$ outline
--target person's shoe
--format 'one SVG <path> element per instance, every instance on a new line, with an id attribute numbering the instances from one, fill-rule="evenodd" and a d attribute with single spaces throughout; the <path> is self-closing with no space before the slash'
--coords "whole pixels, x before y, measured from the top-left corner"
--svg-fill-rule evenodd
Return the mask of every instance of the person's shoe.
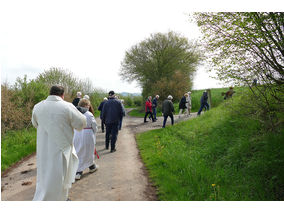
<path id="1" fill-rule="evenodd" d="M 147 123 L 149 121 L 144 121 L 144 123 Z"/>
<path id="2" fill-rule="evenodd" d="M 80 180 L 82 175 L 82 172 L 77 172 L 75 178 L 75 180 Z"/>
<path id="3" fill-rule="evenodd" d="M 106 131 L 102 130 L 102 134 L 103 133 Z"/>
<path id="4" fill-rule="evenodd" d="M 112 153 L 116 151 L 116 149 L 112 149 L 110 152 Z"/>
<path id="5" fill-rule="evenodd" d="M 93 164 L 93 165 L 89 167 L 89 172 L 91 173 L 95 172 L 98 168 L 98 165 Z"/>
<path id="6" fill-rule="evenodd" d="M 69 199 L 68 197 L 66 201 L 71 201 L 70 197 Z"/>

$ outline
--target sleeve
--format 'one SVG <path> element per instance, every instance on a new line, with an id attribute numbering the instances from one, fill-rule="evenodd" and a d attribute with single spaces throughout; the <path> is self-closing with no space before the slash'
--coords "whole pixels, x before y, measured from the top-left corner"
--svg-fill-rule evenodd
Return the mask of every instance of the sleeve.
<path id="1" fill-rule="evenodd" d="M 36 115 L 33 109 L 32 116 L 32 123 L 35 128 L 39 127 L 38 126 Z"/>
<path id="2" fill-rule="evenodd" d="M 94 116 L 89 117 L 91 118 L 91 126 L 95 134 L 98 130 L 97 125 L 97 124 Z"/>
<path id="3" fill-rule="evenodd" d="M 70 106 L 69 110 L 70 114 L 71 126 L 75 129 L 80 131 L 81 130 L 86 127 L 87 121 L 86 123 L 86 118 L 82 113 L 77 110 L 75 106 L 71 105 Z"/>

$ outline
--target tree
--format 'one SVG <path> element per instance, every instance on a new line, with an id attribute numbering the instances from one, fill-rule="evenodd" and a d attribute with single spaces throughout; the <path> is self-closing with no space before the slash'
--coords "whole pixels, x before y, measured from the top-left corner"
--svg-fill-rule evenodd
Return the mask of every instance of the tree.
<path id="1" fill-rule="evenodd" d="M 126 51 L 124 59 L 121 65 L 120 75 L 124 80 L 131 81 L 135 80 L 139 83 L 143 90 L 142 94 L 144 98 L 150 95 L 162 94 L 161 99 L 166 98 L 168 94 L 163 94 L 163 91 L 156 88 L 165 88 L 159 84 L 162 84 L 168 85 L 168 91 L 174 91 L 175 84 L 171 85 L 167 84 L 168 82 L 172 81 L 177 72 L 184 77 L 179 80 L 184 81 L 180 84 L 184 86 L 181 89 L 183 93 L 189 90 L 191 85 L 193 75 L 196 70 L 200 57 L 197 47 L 197 45 L 190 44 L 187 39 L 173 32 L 170 32 L 166 34 L 159 33 L 153 34 L 148 38 L 138 44 L 131 47 L 130 50 Z M 175 93 L 171 92 L 172 95 L 178 97 Z"/>
<path id="2" fill-rule="evenodd" d="M 275 107 L 283 111 L 284 73 L 284 38 L 283 34 L 284 30 L 284 13 L 244 12 L 240 13 L 195 13 L 193 16 L 204 35 L 204 46 L 208 53 L 209 60 L 212 66 L 212 69 L 217 70 L 218 79 L 237 84 L 249 86 L 254 95 L 255 101 L 263 111 L 264 119 L 271 120 L 271 117 L 276 118 L 270 114 L 276 112 Z M 261 85 L 253 87 L 252 83 L 255 78 Z"/>

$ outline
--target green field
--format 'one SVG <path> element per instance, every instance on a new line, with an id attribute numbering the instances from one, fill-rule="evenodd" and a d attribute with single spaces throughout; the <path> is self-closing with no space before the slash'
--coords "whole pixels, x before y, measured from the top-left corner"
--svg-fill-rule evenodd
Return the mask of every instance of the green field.
<path id="1" fill-rule="evenodd" d="M 277 132 L 271 133 L 263 130 L 260 123 L 247 117 L 232 113 L 232 111 L 227 108 L 240 100 L 232 100 L 232 103 L 228 102 L 223 104 L 205 113 L 201 116 L 191 120 L 179 123 L 173 126 L 169 126 L 164 129 L 153 130 L 137 135 L 137 141 L 143 161 L 149 171 L 150 177 L 157 187 L 159 199 L 166 201 L 186 201 L 193 200 L 197 201 L 228 200 L 236 201 L 245 200 L 283 200 L 284 196 L 284 133 L 282 129 Z"/>
<path id="2" fill-rule="evenodd" d="M 10 167 L 12 165 L 20 160 L 25 157 L 35 152 L 36 150 L 36 129 L 34 128 L 27 129 L 29 130 L 23 129 L 25 130 L 10 131 L 1 138 L 1 171 L 3 171 Z"/>

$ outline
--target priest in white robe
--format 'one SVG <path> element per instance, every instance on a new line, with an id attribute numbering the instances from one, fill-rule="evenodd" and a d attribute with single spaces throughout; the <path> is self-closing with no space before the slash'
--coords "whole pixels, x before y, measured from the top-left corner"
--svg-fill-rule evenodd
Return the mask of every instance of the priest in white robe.
<path id="1" fill-rule="evenodd" d="M 33 200 L 36 201 L 64 201 L 68 199 L 68 192 L 72 184 L 75 180 L 75 176 L 78 165 L 78 159 L 73 144 L 74 129 L 81 130 L 86 126 L 86 118 L 77 110 L 75 106 L 68 102 L 64 101 L 64 88 L 60 86 L 52 86 L 50 90 L 50 95 L 44 100 L 34 106 L 32 117 L 32 123 L 37 129 L 37 176 L 36 191 Z"/>

